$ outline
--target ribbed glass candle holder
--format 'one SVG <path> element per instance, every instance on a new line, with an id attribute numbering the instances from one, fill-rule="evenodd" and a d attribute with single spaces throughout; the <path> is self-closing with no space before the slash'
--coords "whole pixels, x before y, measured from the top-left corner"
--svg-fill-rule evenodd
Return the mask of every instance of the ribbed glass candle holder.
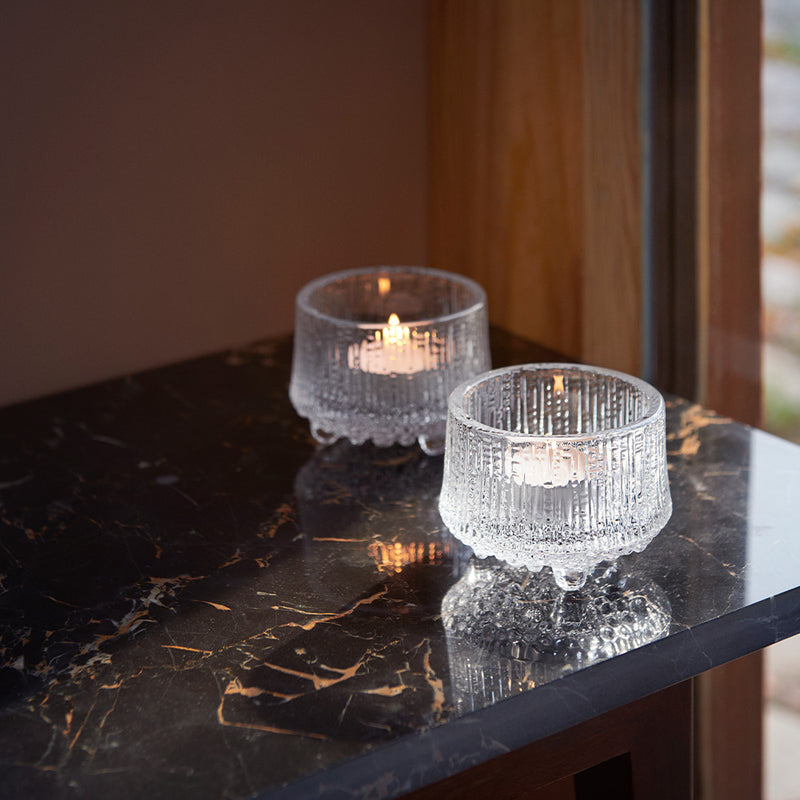
<path id="1" fill-rule="evenodd" d="M 655 388 L 634 377 L 608 370 L 571 364 L 530 364 L 496 370 L 460 384 L 450 396 L 444 471 L 440 505 L 442 519 L 453 534 L 471 547 L 479 558 L 494 556 L 512 565 L 536 571 L 550 565 L 559 586 L 566 589 L 582 587 L 588 573 L 599 563 L 644 548 L 667 523 L 672 509 L 667 473 L 664 399 Z"/>
<path id="2" fill-rule="evenodd" d="M 370 440 L 381 447 L 396 443 L 409 446 L 416 438 L 427 453 L 443 451 L 448 394 L 460 382 L 490 368 L 486 294 L 473 280 L 450 273 L 418 267 L 374 267 L 335 273 L 307 284 L 297 296 L 290 398 L 297 412 L 310 420 L 313 436 L 324 445 L 346 436 L 354 445 Z"/>

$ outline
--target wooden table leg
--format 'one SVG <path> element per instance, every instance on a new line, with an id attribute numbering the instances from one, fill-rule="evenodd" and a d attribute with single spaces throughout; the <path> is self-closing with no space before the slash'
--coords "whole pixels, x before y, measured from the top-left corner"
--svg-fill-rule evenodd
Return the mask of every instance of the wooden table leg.
<path id="1" fill-rule="evenodd" d="M 704 673 L 696 678 L 696 711 L 698 745 L 698 794 L 705 800 L 760 800 L 763 790 L 763 651 L 759 651 Z"/>

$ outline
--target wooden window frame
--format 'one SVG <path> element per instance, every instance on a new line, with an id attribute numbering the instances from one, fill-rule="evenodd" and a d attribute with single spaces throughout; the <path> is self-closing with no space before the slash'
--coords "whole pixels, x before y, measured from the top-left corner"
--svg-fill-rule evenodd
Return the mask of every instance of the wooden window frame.
<path id="1" fill-rule="evenodd" d="M 724 414 L 755 425 L 761 422 L 760 351 L 760 122 L 761 0 L 604 0 L 430 0 L 429 262 L 474 276 L 489 290 L 491 321 L 570 357 L 649 376 L 660 388 L 695 399 Z M 761 796 L 762 658 L 757 654 L 706 674 L 698 683 L 699 794 L 705 798 L 755 798 Z M 647 91 L 640 92 L 642 55 L 647 56 Z"/>

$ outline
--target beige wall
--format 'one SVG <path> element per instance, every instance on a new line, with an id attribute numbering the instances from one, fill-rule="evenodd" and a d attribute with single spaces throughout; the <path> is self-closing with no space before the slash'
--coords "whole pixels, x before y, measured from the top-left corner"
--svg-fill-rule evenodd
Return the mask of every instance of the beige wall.
<path id="1" fill-rule="evenodd" d="M 424 263 L 426 248 L 425 4 L 420 0 L 234 0 L 174 0 L 111 2 L 5 0 L 0 15 L 0 405 L 202 353 L 291 329 L 293 294 L 311 277 L 344 267 L 376 263 Z"/>

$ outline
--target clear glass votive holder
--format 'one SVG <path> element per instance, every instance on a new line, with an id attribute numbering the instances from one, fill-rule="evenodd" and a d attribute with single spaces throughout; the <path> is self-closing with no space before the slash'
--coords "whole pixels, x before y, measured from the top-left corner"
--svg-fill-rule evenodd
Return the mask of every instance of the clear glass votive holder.
<path id="1" fill-rule="evenodd" d="M 344 436 L 356 445 L 372 439 L 375 445 L 412 444 L 416 439 L 429 455 L 443 451 L 449 391 L 464 380 L 490 368 L 487 304 L 484 290 L 471 279 L 447 272 L 419 267 L 372 267 L 334 273 L 307 284 L 297 295 L 290 397 L 297 413 L 310 420 L 312 434 L 320 443 L 329 444 Z"/>
<path id="2" fill-rule="evenodd" d="M 672 510 L 667 471 L 664 399 L 656 389 L 635 377 L 600 368 L 570 364 L 528 364 L 493 371 L 461 383 L 450 395 L 443 481 L 439 507 L 444 524 L 480 558 L 491 556 L 534 572 L 550 565 L 557 584 L 564 589 L 580 588 L 595 565 L 644 548 L 667 523 Z"/>

